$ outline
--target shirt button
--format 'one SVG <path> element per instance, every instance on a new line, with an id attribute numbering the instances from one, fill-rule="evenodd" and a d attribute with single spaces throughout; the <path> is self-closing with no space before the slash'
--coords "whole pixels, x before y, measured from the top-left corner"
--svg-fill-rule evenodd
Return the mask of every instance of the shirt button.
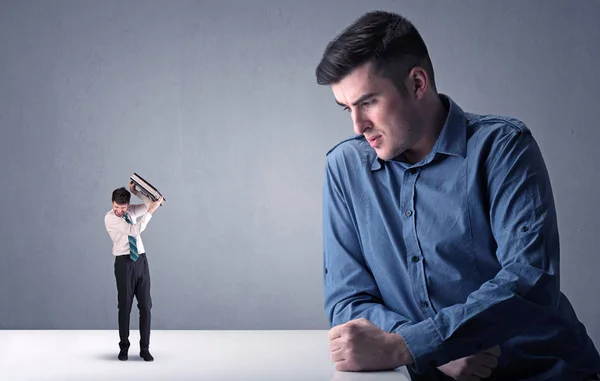
<path id="1" fill-rule="evenodd" d="M 405 214 L 407 217 L 411 217 L 412 215 L 412 211 L 410 210 L 406 210 Z"/>
<path id="2" fill-rule="evenodd" d="M 419 262 L 420 258 L 417 256 L 412 256 L 411 261 L 417 263 L 415 262 Z"/>
<path id="3" fill-rule="evenodd" d="M 412 167 L 409 171 L 411 175 L 412 174 L 413 175 L 417 173 L 417 169 L 413 168 Z"/>
<path id="4" fill-rule="evenodd" d="M 521 232 L 527 232 L 529 231 L 529 227 L 525 225 L 520 228 Z"/>
<path id="5" fill-rule="evenodd" d="M 426 301 L 421 301 L 420 304 L 422 308 L 427 308 L 429 305 L 430 304 Z"/>

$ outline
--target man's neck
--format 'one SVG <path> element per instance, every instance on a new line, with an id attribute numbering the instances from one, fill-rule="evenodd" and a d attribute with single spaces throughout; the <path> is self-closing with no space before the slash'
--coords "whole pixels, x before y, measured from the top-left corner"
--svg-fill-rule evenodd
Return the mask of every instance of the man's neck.
<path id="1" fill-rule="evenodd" d="M 437 94 L 435 99 L 432 99 L 431 104 L 426 107 L 432 111 L 425 115 L 423 135 L 417 144 L 412 148 L 406 151 L 401 155 L 402 160 L 412 165 L 424 159 L 432 150 L 442 130 L 448 115 L 449 105 L 445 105 Z"/>

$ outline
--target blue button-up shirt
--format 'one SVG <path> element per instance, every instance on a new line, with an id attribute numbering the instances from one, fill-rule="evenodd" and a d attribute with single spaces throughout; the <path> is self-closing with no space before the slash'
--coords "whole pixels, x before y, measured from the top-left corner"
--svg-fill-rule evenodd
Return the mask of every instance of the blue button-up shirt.
<path id="1" fill-rule="evenodd" d="M 358 318 L 366 318 L 383 330 L 401 335 L 415 359 L 414 371 L 423 373 L 454 359 L 474 354 L 499 344 L 504 352 L 491 379 L 579 380 L 600 370 L 600 361 L 597 351 L 566 297 L 559 291 L 559 236 L 550 180 L 540 151 L 529 129 L 520 121 L 512 118 L 466 113 L 447 96 L 440 95 L 448 110 L 447 119 L 431 152 L 421 161 L 412 165 L 398 160 L 382 161 L 361 135 L 347 139 L 328 152 L 323 193 L 323 223 L 325 308 L 331 327 Z"/>

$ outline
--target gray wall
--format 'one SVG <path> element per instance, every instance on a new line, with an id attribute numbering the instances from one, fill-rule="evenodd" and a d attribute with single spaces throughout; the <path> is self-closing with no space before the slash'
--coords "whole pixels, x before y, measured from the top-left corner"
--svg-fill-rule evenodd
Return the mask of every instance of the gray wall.
<path id="1" fill-rule="evenodd" d="M 597 92 L 599 85 L 600 2 L 516 1 L 406 1 L 322 1 L 71 1 L 2 1 L 0 10 L 0 329 L 116 329 L 116 295 L 110 240 L 103 227 L 103 216 L 110 208 L 110 193 L 136 171 L 159 187 L 169 201 L 152 219 L 144 236 L 152 273 L 154 329 L 326 329 L 321 286 L 321 188 L 326 149 L 353 132 L 348 115 L 337 108 L 329 89 L 315 84 L 314 69 L 327 42 L 363 12 L 376 8 L 399 11 L 416 23 L 428 45 L 434 62 L 439 90 L 453 97 L 467 111 L 508 114 L 526 121 L 541 145 L 551 175 L 560 221 L 562 252 L 562 287 L 598 344 L 600 340 L 599 258 L 595 240 L 599 231 L 595 150 L 599 142 Z"/>

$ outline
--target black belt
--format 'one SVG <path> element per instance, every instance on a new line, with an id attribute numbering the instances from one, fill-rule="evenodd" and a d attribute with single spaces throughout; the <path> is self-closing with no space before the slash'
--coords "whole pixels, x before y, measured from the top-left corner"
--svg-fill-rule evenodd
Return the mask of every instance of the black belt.
<path id="1" fill-rule="evenodd" d="M 116 255 L 116 258 L 120 258 L 121 257 L 126 258 L 130 258 L 130 254 L 122 254 L 120 255 Z M 144 255 L 146 253 L 139 253 L 138 256 Z"/>

